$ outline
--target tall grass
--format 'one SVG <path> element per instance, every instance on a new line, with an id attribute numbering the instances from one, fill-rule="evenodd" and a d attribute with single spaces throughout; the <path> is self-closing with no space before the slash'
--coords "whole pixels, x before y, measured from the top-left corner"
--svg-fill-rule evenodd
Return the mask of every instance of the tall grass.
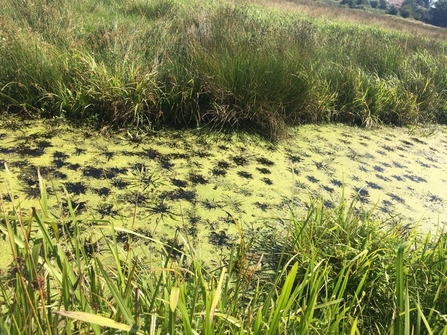
<path id="1" fill-rule="evenodd" d="M 163 334 L 167 333 L 204 334 L 315 334 L 438 334 L 447 332 L 447 321 L 444 314 L 446 297 L 447 271 L 445 264 L 446 239 L 443 230 L 421 238 L 416 230 L 406 230 L 400 227 L 384 228 L 371 219 L 372 212 L 366 212 L 356 206 L 356 202 L 347 203 L 342 199 L 336 208 L 327 210 L 317 198 L 304 217 L 296 217 L 292 209 L 290 218 L 278 221 L 271 230 L 265 225 L 254 240 L 247 239 L 239 223 L 240 239 L 229 254 L 226 262 L 217 268 L 212 268 L 197 257 L 196 252 L 179 230 L 173 240 L 185 246 L 181 250 L 107 221 L 92 221 L 76 216 L 66 191 L 59 194 L 39 175 L 41 209 L 26 210 L 15 200 L 2 200 L 3 216 L 0 229 L 9 243 L 13 259 L 10 267 L 3 272 L 0 284 L 0 333 L 5 334 Z M 69 211 L 54 212 L 53 201 L 68 203 Z M 8 172 L 7 184 L 9 199 L 15 199 Z"/>
<path id="2" fill-rule="evenodd" d="M 141 127 L 162 125 L 227 127 L 251 129 L 272 138 L 279 138 L 286 133 L 287 126 L 303 123 L 336 121 L 367 126 L 382 123 L 399 125 L 426 122 L 446 122 L 446 64 L 444 39 L 429 34 L 421 27 L 419 35 L 372 25 L 361 25 L 332 20 L 300 13 L 300 7 L 289 4 L 286 9 L 269 4 L 215 2 L 162 0 L 148 2 L 144 0 L 71 3 L 67 1 L 18 1 L 6 0 L 1 18 L 0 43 L 0 109 L 32 116 L 63 116 L 108 127 L 133 125 Z M 388 17 L 390 25 L 396 20 Z"/>

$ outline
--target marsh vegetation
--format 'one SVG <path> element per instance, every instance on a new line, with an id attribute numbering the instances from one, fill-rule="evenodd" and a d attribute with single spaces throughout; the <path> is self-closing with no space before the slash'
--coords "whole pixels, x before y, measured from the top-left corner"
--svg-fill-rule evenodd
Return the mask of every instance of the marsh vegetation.
<path id="1" fill-rule="evenodd" d="M 406 30 L 398 31 L 402 24 L 394 18 L 388 18 L 389 29 L 380 25 L 351 23 L 346 19 L 350 14 L 329 20 L 324 16 L 314 17 L 302 13 L 303 6 L 288 4 L 287 10 L 254 2 L 245 3 L 162 0 L 124 2 L 119 1 L 72 3 L 66 0 L 32 2 L 6 0 L 1 18 L 0 43 L 0 109 L 33 117 L 65 117 L 106 127 L 123 126 L 155 127 L 163 125 L 242 129 L 251 129 L 273 139 L 285 136 L 287 126 L 305 123 L 338 122 L 368 126 L 380 123 L 398 125 L 415 124 L 423 122 L 446 122 L 446 84 L 445 31 L 436 28 L 428 29 L 414 22 L 405 24 Z"/>

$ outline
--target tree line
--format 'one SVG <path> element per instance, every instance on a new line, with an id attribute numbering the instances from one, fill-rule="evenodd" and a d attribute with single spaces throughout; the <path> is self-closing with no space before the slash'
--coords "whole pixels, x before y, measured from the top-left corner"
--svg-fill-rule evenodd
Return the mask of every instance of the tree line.
<path id="1" fill-rule="evenodd" d="M 386 0 L 342 0 L 341 4 L 351 8 L 362 9 L 368 9 L 368 7 L 375 9 L 384 11 L 388 14 L 395 15 L 399 15 L 405 18 L 413 18 L 432 25 L 440 27 L 447 28 L 447 0 L 440 0 L 436 1 L 430 0 L 405 0 L 400 7 L 392 5 L 390 6 Z"/>

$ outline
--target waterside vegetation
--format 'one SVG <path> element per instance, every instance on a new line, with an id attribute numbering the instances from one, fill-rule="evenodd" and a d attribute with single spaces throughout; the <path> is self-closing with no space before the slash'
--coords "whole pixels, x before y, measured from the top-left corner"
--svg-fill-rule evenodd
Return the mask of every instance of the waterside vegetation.
<path id="1" fill-rule="evenodd" d="M 315 201 L 304 216 L 298 218 L 292 208 L 290 217 L 278 220 L 278 224 L 252 239 L 246 239 L 240 222 L 233 222 L 240 229 L 240 238 L 219 267 L 212 268 L 203 263 L 180 228 L 172 244 L 167 245 L 128 229 L 114 226 L 113 222 L 84 220 L 76 215 L 66 190 L 55 198 L 68 205 L 69 211 L 56 213 L 51 210 L 47 193 L 52 189 L 40 175 L 41 208 L 24 211 L 19 203 L 12 201 L 14 212 L 5 211 L 7 201 L 2 201 L 3 214 L 0 232 L 9 243 L 13 258 L 10 268 L 0 275 L 0 333 L 6 334 L 309 334 L 445 334 L 447 330 L 446 307 L 447 296 L 446 234 L 442 231 L 421 238 L 415 230 L 405 229 L 399 226 L 384 228 L 371 218 L 372 212 L 359 209 L 354 198 L 349 204 L 343 200 L 333 209 L 326 209 L 320 200 Z M 99 238 L 95 241 L 87 240 L 84 231 L 96 231 Z M 8 196 L 14 200 L 14 191 L 8 187 Z"/>
<path id="2" fill-rule="evenodd" d="M 6 0 L 0 20 L 0 109 L 30 117 L 61 117 L 93 123 L 107 128 L 124 126 L 155 127 L 162 125 L 248 129 L 264 134 L 268 138 L 277 139 L 285 135 L 287 126 L 313 122 L 340 122 L 368 126 L 379 123 L 399 125 L 446 121 L 447 59 L 445 55 L 445 31 L 437 28 L 428 29 L 417 23 L 404 23 L 414 29 L 399 31 L 393 28 L 402 24 L 399 19 L 388 17 L 388 25 L 359 24 L 338 11 L 336 18 L 330 19 L 330 6 L 326 15 L 309 15 L 311 7 L 306 3 L 302 6 L 284 2 L 277 3 L 212 1 L 137 0 L 125 2 L 113 0 L 100 2 L 86 1 L 75 4 L 67 0 L 37 1 L 18 1 Z"/>

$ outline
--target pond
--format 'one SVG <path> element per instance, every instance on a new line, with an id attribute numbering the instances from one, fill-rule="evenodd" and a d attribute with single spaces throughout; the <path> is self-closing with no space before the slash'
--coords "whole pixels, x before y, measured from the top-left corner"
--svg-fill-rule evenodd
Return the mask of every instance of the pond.
<path id="1" fill-rule="evenodd" d="M 303 215 L 311 200 L 321 196 L 325 207 L 335 207 L 343 193 L 347 200 L 357 198 L 359 206 L 369 209 L 375 207 L 374 216 L 390 225 L 399 222 L 410 225 L 418 224 L 421 231 L 435 230 L 439 222 L 443 227 L 446 223 L 447 181 L 447 127 L 409 129 L 384 127 L 364 129 L 340 125 L 301 126 L 291 130 L 288 138 L 280 143 L 271 143 L 247 134 L 213 134 L 197 130 L 166 130 L 147 133 L 126 131 L 107 136 L 85 128 L 71 127 L 59 120 L 16 121 L 4 120 L 0 132 L 0 156 L 3 199 L 8 200 L 4 164 L 13 174 L 14 204 L 21 204 L 23 210 L 39 206 L 38 169 L 46 182 L 55 220 L 67 209 L 58 202 L 64 184 L 79 217 L 85 222 L 104 219 L 146 235 L 165 240 L 171 239 L 179 228 L 197 250 L 224 250 L 239 238 L 233 221 L 237 219 L 247 234 L 255 234 L 264 227 L 281 226 L 284 219 L 290 218 L 290 208 Z M 10 201 L 5 201 L 5 206 L 10 210 Z"/>

